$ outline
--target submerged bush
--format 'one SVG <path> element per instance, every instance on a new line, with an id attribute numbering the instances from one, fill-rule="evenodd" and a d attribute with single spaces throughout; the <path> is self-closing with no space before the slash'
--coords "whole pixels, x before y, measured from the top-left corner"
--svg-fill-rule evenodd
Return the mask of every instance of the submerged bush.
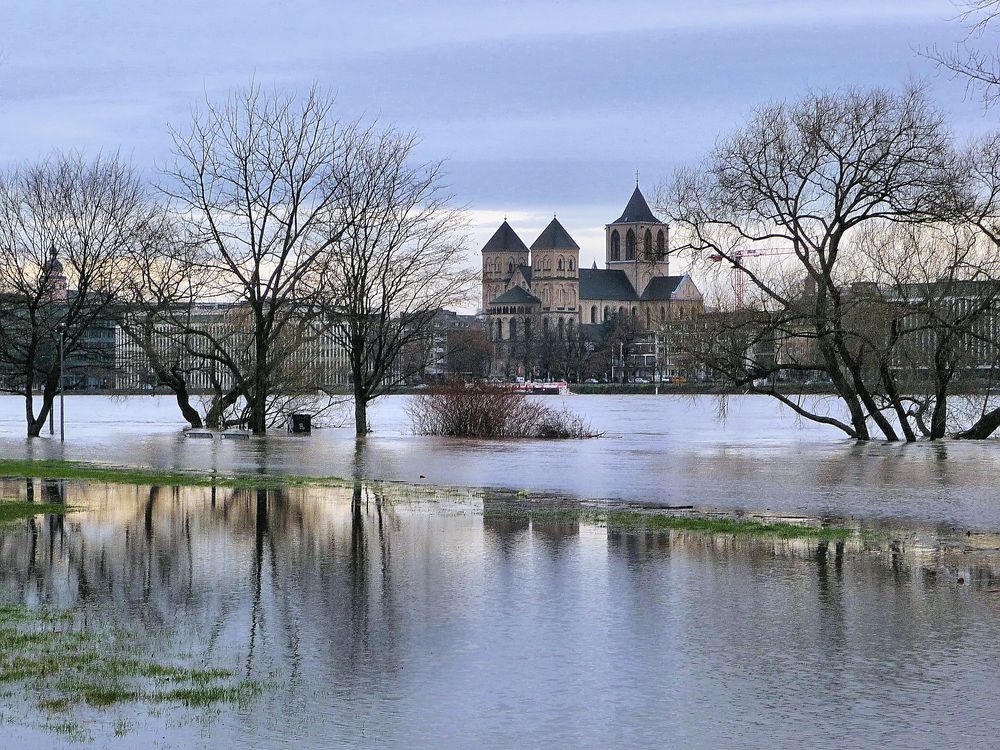
<path id="1" fill-rule="evenodd" d="M 406 407 L 416 434 L 497 439 L 522 438 L 570 439 L 598 436 L 582 418 L 565 409 L 557 410 L 501 384 L 471 384 L 455 383 L 436 387 L 426 393 L 414 397 Z"/>

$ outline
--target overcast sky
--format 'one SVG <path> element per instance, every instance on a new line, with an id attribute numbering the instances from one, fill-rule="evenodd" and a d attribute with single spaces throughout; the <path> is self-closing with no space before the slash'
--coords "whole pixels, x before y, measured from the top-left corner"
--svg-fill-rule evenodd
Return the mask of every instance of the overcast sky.
<path id="1" fill-rule="evenodd" d="M 50 0 L 39 2 L 2 1 L 0 21 L 0 162 L 35 158 L 53 148 L 118 149 L 152 171 L 168 157 L 167 123 L 185 125 L 191 105 L 206 94 L 215 98 L 255 76 L 262 84 L 301 89 L 315 81 L 335 92 L 344 116 L 375 115 L 422 134 L 424 156 L 447 159 L 451 188 L 473 211 L 476 242 L 482 243 L 506 214 L 528 244 L 555 212 L 583 248 L 584 263 L 603 255 L 603 225 L 617 217 L 632 190 L 636 169 L 648 195 L 675 164 L 700 159 L 718 135 L 735 127 L 757 103 L 798 96 L 809 89 L 856 85 L 898 86 L 910 79 L 928 80 L 936 101 L 951 114 L 960 134 L 990 128 L 997 115 L 964 98 L 963 86 L 938 75 L 914 50 L 928 44 L 950 44 L 962 36 L 951 0 L 578 0 L 562 2 L 487 2 L 450 0 L 410 2 L 346 2 L 283 0 Z"/>

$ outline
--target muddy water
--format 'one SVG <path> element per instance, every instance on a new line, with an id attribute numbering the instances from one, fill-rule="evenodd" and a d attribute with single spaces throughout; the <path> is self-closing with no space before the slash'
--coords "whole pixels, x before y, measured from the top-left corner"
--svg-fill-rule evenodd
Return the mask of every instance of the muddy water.
<path id="1" fill-rule="evenodd" d="M 104 709 L 72 708 L 69 713 L 100 747 L 319 747 L 750 747 L 994 747 L 1000 732 L 1000 664 L 994 646 L 1000 639 L 1000 538 L 992 535 L 942 536 L 937 526 L 894 527 L 859 521 L 859 534 L 843 542 L 785 541 L 675 532 L 618 532 L 573 514 L 496 493 L 434 492 L 366 484 L 360 488 L 265 491 L 158 488 L 38 482 L 31 486 L 35 498 L 56 498 L 84 508 L 62 519 L 41 517 L 0 529 L 0 591 L 19 602 L 82 611 L 94 622 L 127 622 L 145 643 L 272 684 L 252 705 L 200 710 L 169 706 L 120 705 Z M 1 698 L 5 743 L 20 747 L 80 746 L 38 726 L 48 719 L 25 707 L 19 696 Z M 3 496 L 28 496 L 25 481 L 3 483 Z"/>

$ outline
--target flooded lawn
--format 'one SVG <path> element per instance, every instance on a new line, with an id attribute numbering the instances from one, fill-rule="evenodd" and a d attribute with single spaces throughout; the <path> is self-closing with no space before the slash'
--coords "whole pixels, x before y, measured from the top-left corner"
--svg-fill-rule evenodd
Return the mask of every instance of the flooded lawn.
<path id="1" fill-rule="evenodd" d="M 22 478 L 0 482 L 5 501 L 64 504 L 70 512 L 13 519 L 0 527 L 0 638 L 4 642 L 0 705 L 6 744 L 19 747 L 77 746 L 86 740 L 101 747 L 737 747 L 991 747 L 1000 733 L 1000 716 L 988 708 L 1000 684 L 1000 661 L 993 646 L 1000 638 L 1000 536 L 952 529 L 944 525 L 897 524 L 830 516 L 799 518 L 713 516 L 670 520 L 633 507 L 557 502 L 507 492 L 447 490 L 368 482 L 338 487 L 170 487 Z"/>

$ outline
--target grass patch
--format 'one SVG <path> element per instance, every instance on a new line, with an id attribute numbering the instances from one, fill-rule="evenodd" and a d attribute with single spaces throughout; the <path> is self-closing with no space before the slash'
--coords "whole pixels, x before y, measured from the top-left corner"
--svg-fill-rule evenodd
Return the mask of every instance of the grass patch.
<path id="1" fill-rule="evenodd" d="M 212 486 L 239 489 L 271 489 L 280 487 L 314 485 L 329 486 L 342 486 L 350 483 L 338 477 L 317 477 L 283 474 L 239 474 L 225 475 L 188 471 L 174 471 L 140 468 L 105 466 L 80 462 L 53 460 L 0 459 L 0 477 L 78 480 L 120 484 L 160 486 Z"/>
<path id="2" fill-rule="evenodd" d="M 60 503 L 35 503 L 11 500 L 0 500 L 0 525 L 11 523 L 41 514 L 62 515 L 74 509 Z"/>
<path id="3" fill-rule="evenodd" d="M 699 532 L 717 534 L 766 536 L 784 539 L 813 538 L 824 540 L 836 540 L 848 538 L 853 533 L 850 529 L 835 527 L 824 527 L 784 522 L 767 522 L 750 519 L 722 518 L 631 512 L 613 512 L 606 514 L 603 520 L 609 527 L 628 529 L 655 530 L 673 530 Z"/>
<path id="4" fill-rule="evenodd" d="M 212 667 L 194 667 L 138 656 L 137 634 L 119 630 L 98 631 L 74 624 L 81 619 L 72 613 L 51 613 L 8 604 L 0 606 L 0 685 L 19 698 L 25 697 L 48 718 L 41 724 L 54 733 L 76 734 L 79 726 L 72 715 L 81 706 L 102 710 L 122 704 L 145 703 L 151 705 L 174 704 L 196 709 L 221 704 L 235 704 L 245 710 L 262 691 L 265 683 L 249 680 L 237 680 L 230 670 Z M 116 733 L 129 731 L 126 724 L 116 725 Z"/>

